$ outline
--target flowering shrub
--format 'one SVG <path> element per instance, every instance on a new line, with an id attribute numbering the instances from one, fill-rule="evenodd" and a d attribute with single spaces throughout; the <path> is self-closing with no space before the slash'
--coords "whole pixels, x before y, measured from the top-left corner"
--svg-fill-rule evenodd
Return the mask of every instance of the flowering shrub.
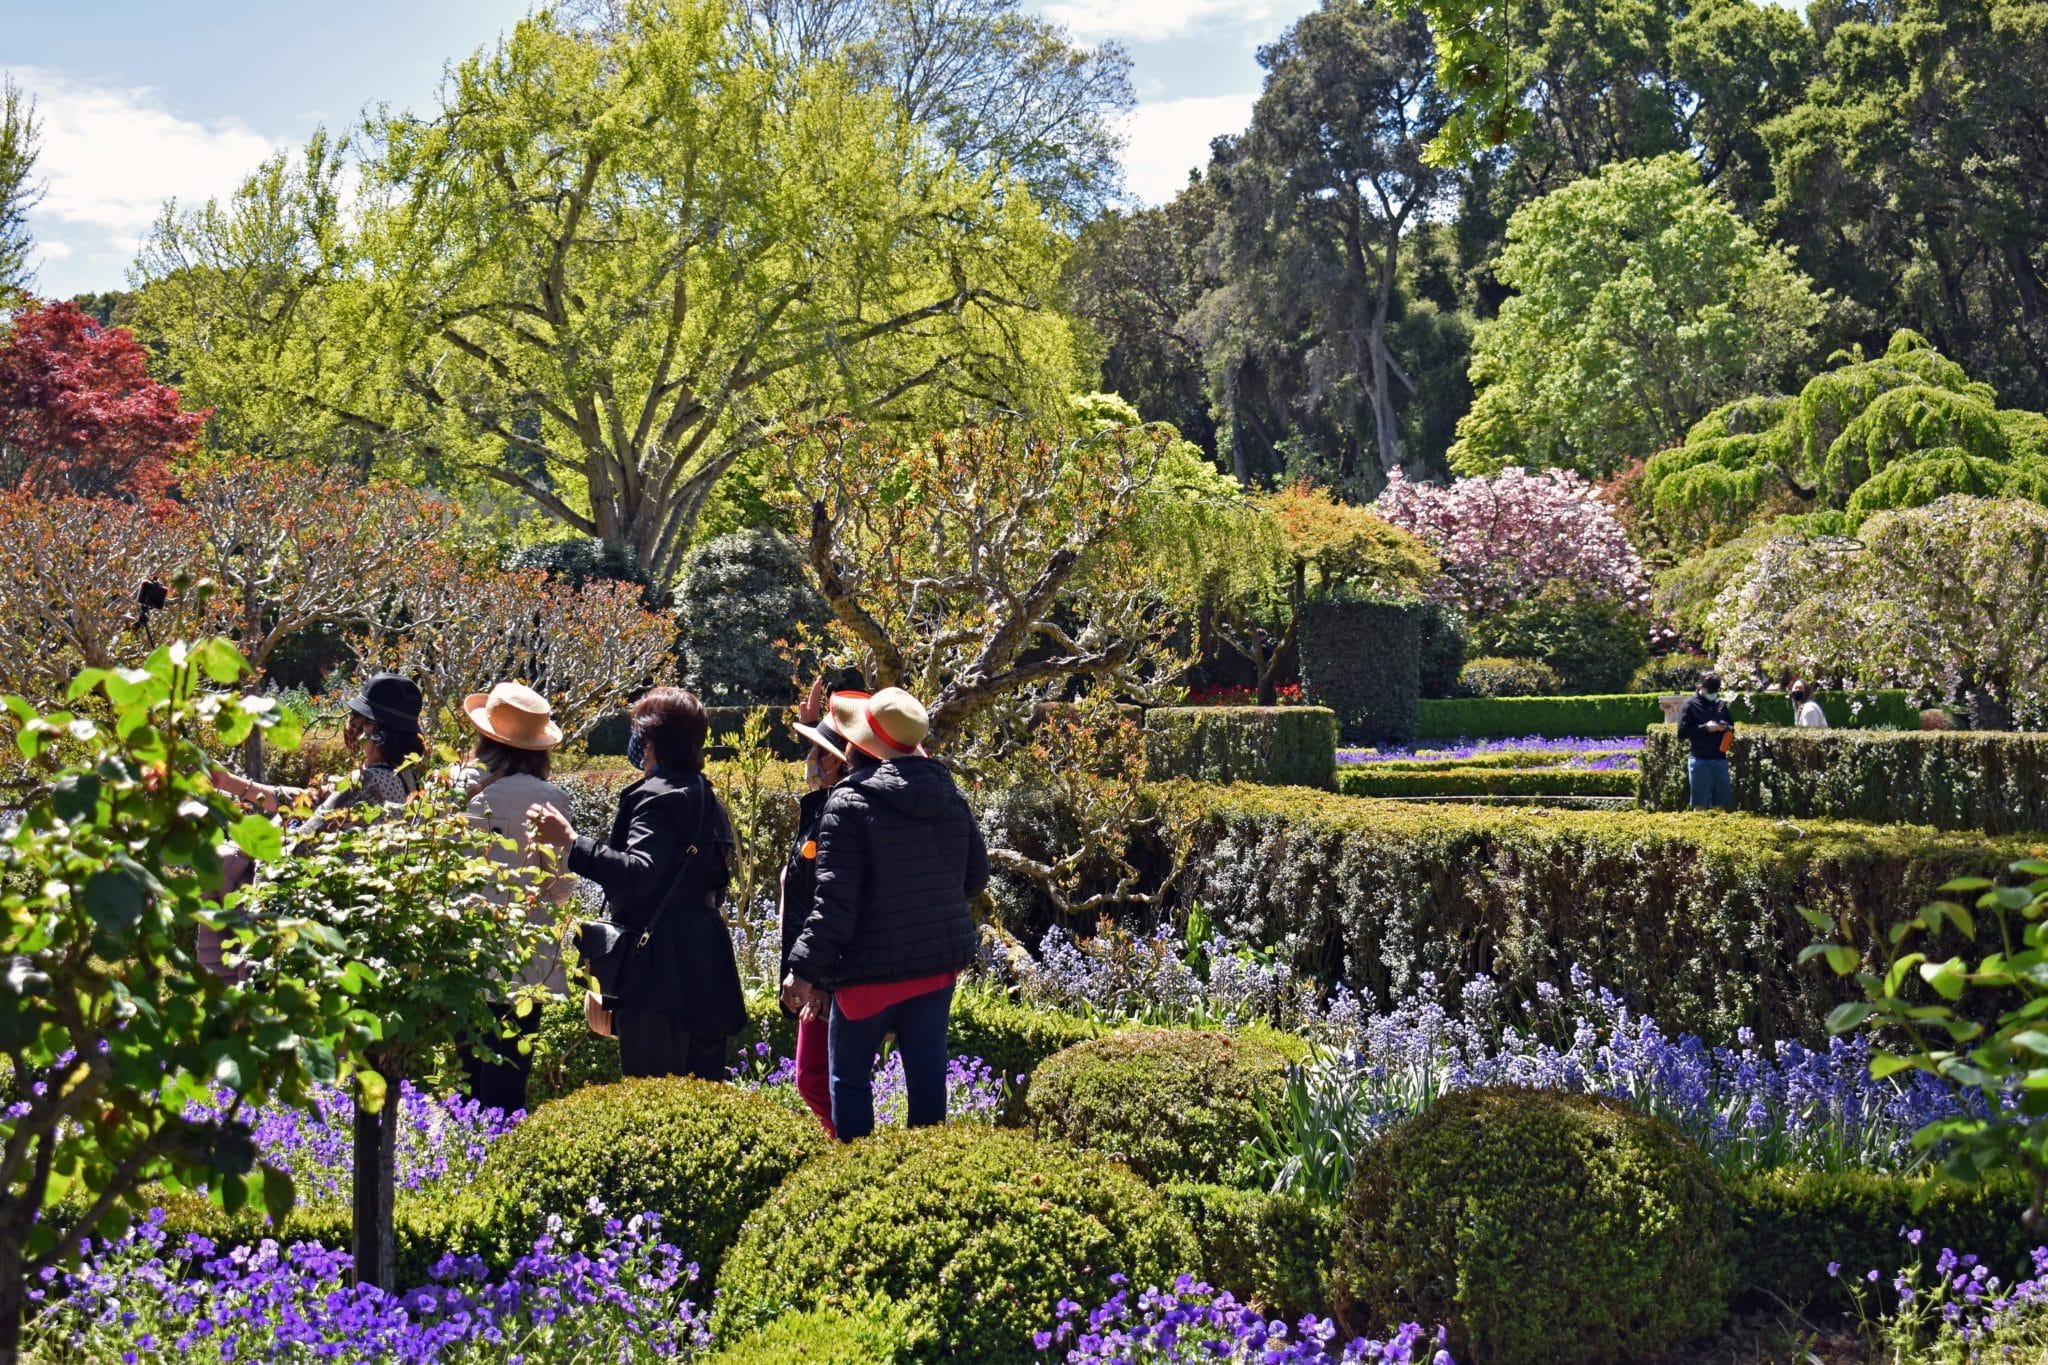
<path id="1" fill-rule="evenodd" d="M 1884 1306 L 1880 1272 L 1873 1268 L 1844 1280 L 1865 1336 L 1881 1346 L 1887 1359 L 1922 1361 L 1937 1365 L 1999 1359 L 2038 1359 L 2048 1344 L 2048 1246 L 2032 1251 L 2030 1275 L 2007 1283 L 1976 1256 L 1942 1248 L 1930 1269 L 1919 1250 L 1924 1238 L 1919 1228 L 1900 1229 L 1914 1260 L 1891 1277 L 1892 1305 Z M 1843 1279 L 1842 1265 L 1830 1262 L 1829 1276 Z"/>
<path id="2" fill-rule="evenodd" d="M 1104 920 L 1092 936 L 1078 939 L 1056 925 L 1045 933 L 1035 960 L 1019 954 L 994 965 L 1001 978 L 1034 1004 L 1104 1020 L 1162 1025 L 1269 1023 L 1282 1028 L 1299 1028 L 1319 1018 L 1317 983 L 1286 964 L 1219 935 L 1210 935 L 1198 945 L 1189 944 L 1168 925 L 1142 936 Z M 1340 987 L 1339 999 L 1350 999 Z"/>
<path id="3" fill-rule="evenodd" d="M 1561 767 L 1592 771 L 1635 771 L 1646 742 L 1646 736 L 1595 738 L 1529 736 L 1518 739 L 1464 740 L 1449 743 L 1433 742 L 1380 749 L 1339 749 L 1336 760 L 1343 765 L 1411 763 L 1439 768 L 1453 764 L 1474 768 L 1528 768 Z"/>
<path id="4" fill-rule="evenodd" d="M 1667 1035 L 1659 1025 L 1574 969 L 1569 993 L 1545 983 L 1521 1009 L 1522 1027 L 1507 1022 L 1506 1001 L 1497 983 L 1481 976 L 1463 987 L 1457 1019 L 1433 998 L 1433 988 L 1383 1015 L 1365 1016 L 1340 999 L 1326 1013 L 1326 1032 L 1337 1044 L 1290 1071 L 1287 1095 L 1250 1159 L 1257 1179 L 1273 1188 L 1334 1200 L 1350 1180 L 1355 1159 L 1378 1133 L 1458 1090 L 1506 1085 L 1611 1096 L 1673 1123 L 1727 1171 L 1796 1167 L 1829 1170 L 1901 1168 L 1913 1162 L 1912 1134 L 1925 1123 L 1960 1112 L 1948 1089 L 1922 1073 L 1874 1081 L 1867 1072 L 1874 1050 L 1867 1039 L 1832 1039 L 1824 1052 L 1788 1040 L 1766 1047 L 1740 1029 L 1732 1046 L 1710 1046 L 1695 1034 Z"/>
<path id="5" fill-rule="evenodd" d="M 978 1057 L 954 1056 L 949 1059 L 947 1074 L 948 1120 L 993 1123 L 1005 1105 L 1013 1080 L 997 1073 L 990 1064 Z M 794 1109 L 809 1113 L 796 1089 L 796 1062 L 792 1056 L 775 1056 L 771 1045 L 763 1040 L 744 1053 L 740 1064 L 731 1068 L 733 1078 L 742 1088 L 762 1092 Z M 872 1082 L 877 1126 L 900 1125 L 906 1121 L 907 1101 L 901 1054 L 892 1049 L 877 1065 Z M 1018 1075 L 1013 1081 L 1020 1084 L 1025 1078 Z"/>
<path id="6" fill-rule="evenodd" d="M 1058 1352 L 1067 1365 L 1135 1365 L 1139 1362 L 1256 1362 L 1263 1365 L 1453 1365 L 1441 1328 L 1433 1336 L 1415 1323 L 1404 1324 L 1386 1341 L 1355 1338 L 1341 1342 L 1336 1327 L 1326 1319 L 1305 1316 L 1291 1333 L 1285 1320 L 1272 1320 L 1186 1274 L 1177 1277 L 1171 1289 L 1147 1288 L 1133 1301 L 1121 1275 L 1112 1278 L 1120 1287 L 1106 1302 L 1091 1310 L 1064 1298 L 1056 1307 L 1057 1327 L 1034 1334 L 1034 1344 L 1040 1352 Z"/>
<path id="7" fill-rule="evenodd" d="M 205 1238 L 192 1234 L 171 1246 L 159 1210 L 118 1239 L 88 1247 L 83 1271 L 46 1272 L 35 1295 L 41 1310 L 29 1323 L 27 1355 L 164 1365 L 210 1356 L 222 1360 L 379 1360 L 469 1362 L 659 1361 L 695 1358 L 711 1344 L 705 1316 L 688 1296 L 698 1269 L 659 1237 L 659 1218 L 608 1219 L 587 1253 L 563 1235 L 557 1218 L 499 1281 L 476 1258 L 444 1257 L 428 1285 L 401 1293 L 350 1284 L 350 1256 L 306 1241 L 283 1247 L 270 1240 L 222 1254 Z"/>
<path id="8" fill-rule="evenodd" d="M 1548 583 L 1561 582 L 1576 596 L 1640 609 L 1648 604 L 1649 582 L 1645 569 L 1614 512 L 1594 485 L 1570 470 L 1552 469 L 1536 473 L 1512 466 L 1492 476 L 1458 479 L 1448 486 L 1414 484 L 1395 472 L 1373 508 L 1388 521 L 1419 536 L 1441 559 L 1444 573 L 1427 589 L 1433 600 L 1453 605 L 1474 618 L 1483 618 L 1535 597 Z"/>

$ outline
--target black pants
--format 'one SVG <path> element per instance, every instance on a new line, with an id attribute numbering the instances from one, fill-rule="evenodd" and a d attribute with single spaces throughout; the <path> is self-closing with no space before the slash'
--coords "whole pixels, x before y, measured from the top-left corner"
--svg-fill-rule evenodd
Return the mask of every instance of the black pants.
<path id="1" fill-rule="evenodd" d="M 527 1108 L 527 1093 L 532 1064 L 531 1053 L 519 1050 L 518 1042 L 538 1032 L 541 1014 L 537 1004 L 522 1017 L 512 1018 L 517 1036 L 510 1038 L 495 1036 L 485 1039 L 480 1049 L 473 1040 L 463 1040 L 458 1049 L 472 1098 L 486 1107 L 510 1111 Z M 510 1001 L 492 1004 L 492 1011 L 501 1024 L 514 1013 Z"/>
<path id="2" fill-rule="evenodd" d="M 715 1082 L 729 1079 L 727 1064 L 729 1037 L 693 1034 L 683 1024 L 679 1015 L 621 1008 L 613 1012 L 613 1030 L 620 1044 L 622 1074 L 627 1077 L 693 1076 Z"/>

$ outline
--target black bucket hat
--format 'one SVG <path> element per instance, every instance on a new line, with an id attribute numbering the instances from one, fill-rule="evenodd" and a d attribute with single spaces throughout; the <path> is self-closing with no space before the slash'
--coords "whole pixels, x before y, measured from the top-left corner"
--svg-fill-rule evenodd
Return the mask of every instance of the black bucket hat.
<path id="1" fill-rule="evenodd" d="M 344 704 L 354 713 L 379 725 L 414 733 L 419 733 L 423 699 L 419 687 L 403 675 L 392 673 L 378 673 L 366 680 L 356 696 L 349 698 Z"/>

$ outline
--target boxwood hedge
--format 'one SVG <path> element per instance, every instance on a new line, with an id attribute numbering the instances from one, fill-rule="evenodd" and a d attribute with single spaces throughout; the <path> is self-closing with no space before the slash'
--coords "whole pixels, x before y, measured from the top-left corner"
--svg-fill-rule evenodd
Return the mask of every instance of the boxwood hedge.
<path id="1" fill-rule="evenodd" d="M 1326 787 L 1332 784 L 1338 728 L 1336 713 L 1324 707 L 1197 707 L 1155 708 L 1144 715 L 1144 748 L 1149 778 L 1156 781 L 1180 776 L 1210 782 L 1235 782 Z"/>
<path id="2" fill-rule="evenodd" d="M 1420 735 L 1424 738 L 1501 738 L 1533 735 L 1595 737 L 1643 734 L 1648 727 L 1664 720 L 1658 694 L 1614 694 L 1547 697 L 1466 698 L 1423 701 L 1420 710 Z M 1825 713 L 1837 728 L 1916 728 L 1919 709 L 1908 692 L 1894 690 L 1867 692 L 1829 692 L 1819 695 Z M 1787 694 L 1760 692 L 1729 696 L 1738 723 L 1789 725 L 1793 716 Z"/>
<path id="3" fill-rule="evenodd" d="M 1637 791 L 1637 773 L 1626 770 L 1593 770 L 1563 767 L 1469 767 L 1455 763 L 1438 766 L 1378 763 L 1355 765 L 1338 771 L 1337 789 L 1346 795 L 1413 798 L 1451 796 L 1566 796 L 1633 797 Z"/>
<path id="4" fill-rule="evenodd" d="M 1736 809 L 1765 815 L 1805 819 L 1819 817 L 1930 825 L 1944 829 L 1976 829 L 1995 834 L 2048 830 L 2048 734 L 2028 733 L 1822 730 L 1738 727 L 1731 757 Z M 1653 727 L 1642 758 L 1641 801 L 1649 809 L 1676 810 L 1688 806 L 1687 749 L 1670 726 Z"/>
<path id="5" fill-rule="evenodd" d="M 1517 994 L 1564 979 L 1575 964 L 1671 1029 L 1727 1038 L 1737 1026 L 1820 1043 L 1826 1012 L 1856 990 L 1818 964 L 1797 968 L 1797 954 L 1815 935 L 1798 910 L 1855 907 L 1883 920 L 1913 912 L 1954 875 L 1993 873 L 2029 853 L 2038 841 L 1829 821 L 1785 822 L 1738 815 L 1411 805 L 1289 789 L 1197 788 L 1203 809 L 1183 896 L 1202 905 L 1213 924 L 1231 936 L 1287 956 L 1300 969 L 1340 978 L 1384 1007 L 1414 994 L 1425 971 L 1452 982 L 1487 972 Z"/>

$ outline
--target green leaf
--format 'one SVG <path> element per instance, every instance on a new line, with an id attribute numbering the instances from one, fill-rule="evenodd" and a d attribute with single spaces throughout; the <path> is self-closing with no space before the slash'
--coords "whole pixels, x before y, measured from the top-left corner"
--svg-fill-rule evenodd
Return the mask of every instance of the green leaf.
<path id="1" fill-rule="evenodd" d="M 1830 1033 L 1845 1033 L 1857 1027 L 1879 1010 L 1878 1006 L 1869 1002 L 1844 1002 L 1829 1013 L 1826 1020 L 1826 1027 Z"/>
<path id="2" fill-rule="evenodd" d="M 1949 881 L 1936 889 L 1944 893 L 1962 893 L 1987 890 L 1995 885 L 1991 880 L 1977 876 L 1968 876 Z"/>
<path id="3" fill-rule="evenodd" d="M 1933 989 L 1945 999 L 1952 1001 L 1959 999 L 1966 983 L 1964 966 L 1959 958 L 1953 958 L 1939 963 L 1923 963 L 1919 968 L 1919 974 Z"/>
<path id="4" fill-rule="evenodd" d="M 2048 1056 L 2048 1033 L 2037 1029 L 2026 1029 L 2012 1036 L 2009 1041 L 2013 1047 L 2023 1049 L 2038 1056 Z"/>
<path id="5" fill-rule="evenodd" d="M 338 1069 L 335 1049 L 331 1043 L 320 1039 L 302 1038 L 299 1043 L 298 1054 L 302 1065 L 311 1079 L 321 1084 L 331 1084 L 336 1078 Z"/>
<path id="6" fill-rule="evenodd" d="M 266 1164 L 261 1167 L 262 1192 L 265 1209 L 273 1223 L 281 1224 L 291 1211 L 295 1201 L 295 1188 L 289 1172 L 281 1168 Z"/>
<path id="7" fill-rule="evenodd" d="M 102 788 L 100 778 L 92 772 L 72 772 L 57 781 L 51 789 L 52 807 L 58 817 L 68 824 L 79 824 L 91 818 L 96 812 Z"/>
<path id="8" fill-rule="evenodd" d="M 241 850 L 259 864 L 274 861 L 282 855 L 283 847 L 282 832 L 272 819 L 251 812 L 235 822 L 229 829 L 229 836 Z"/>
<path id="9" fill-rule="evenodd" d="M 387 1085 L 385 1080 L 376 1070 L 362 1069 L 354 1073 L 359 1097 L 364 1108 L 371 1112 L 379 1112 L 383 1109 L 387 1095 Z"/>
<path id="10" fill-rule="evenodd" d="M 1845 976 L 1854 972 L 1860 962 L 1860 954 L 1853 948 L 1831 945 L 1826 949 L 1826 957 L 1829 965 L 1837 975 Z"/>
<path id="11" fill-rule="evenodd" d="M 1823 912 L 1802 906 L 1797 908 L 1797 913 L 1819 932 L 1832 933 L 1836 927 L 1833 917 Z"/>
<path id="12" fill-rule="evenodd" d="M 214 684 L 225 685 L 237 681 L 250 671 L 250 666 L 239 651 L 227 639 L 215 637 L 202 642 L 193 648 L 191 656 Z"/>
<path id="13" fill-rule="evenodd" d="M 94 873 L 85 883 L 81 892 L 81 902 L 87 914 L 101 930 L 114 935 L 124 934 L 138 922 L 143 910 L 147 889 L 141 877 L 127 868 L 109 867 Z"/>
<path id="14" fill-rule="evenodd" d="M 1873 1055 L 1870 1065 L 1870 1074 L 1875 1079 L 1882 1079 L 1906 1070 L 1916 1068 L 1919 1064 L 1918 1060 L 1899 1056 L 1888 1052 L 1879 1052 Z"/>

